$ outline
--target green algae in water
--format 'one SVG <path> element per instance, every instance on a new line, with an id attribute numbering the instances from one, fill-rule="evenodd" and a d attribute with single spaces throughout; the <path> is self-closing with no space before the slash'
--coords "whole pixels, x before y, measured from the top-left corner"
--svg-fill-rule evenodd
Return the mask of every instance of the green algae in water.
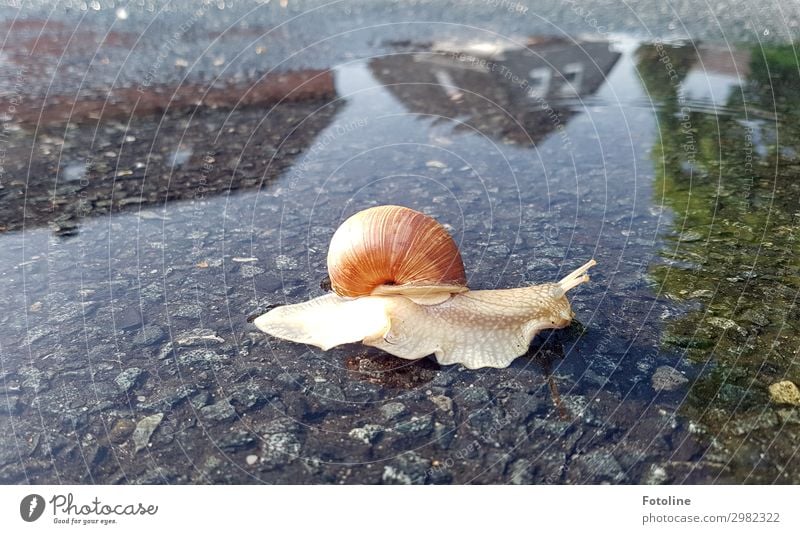
<path id="1" fill-rule="evenodd" d="M 800 106 L 800 80 L 793 45 L 714 52 L 721 57 L 727 53 L 742 82 L 731 87 L 725 101 L 714 105 L 692 100 L 685 90 L 691 68 L 717 69 L 709 52 L 688 44 L 649 44 L 637 50 L 637 63 L 643 84 L 656 105 L 659 137 L 652 150 L 655 167 L 655 202 L 669 207 L 675 214 L 667 246 L 661 251 L 662 261 L 651 266 L 650 273 L 662 291 L 687 303 L 701 302 L 682 315 L 667 320 L 661 340 L 664 349 L 681 351 L 701 369 L 681 410 L 685 415 L 704 424 L 729 468 L 741 471 L 745 481 L 756 463 L 775 468 L 770 475 L 781 473 L 795 450 L 798 426 L 779 426 L 786 418 L 769 405 L 768 385 L 786 379 L 800 383 L 800 314 L 797 303 L 800 286 L 800 132 L 796 120 Z"/>

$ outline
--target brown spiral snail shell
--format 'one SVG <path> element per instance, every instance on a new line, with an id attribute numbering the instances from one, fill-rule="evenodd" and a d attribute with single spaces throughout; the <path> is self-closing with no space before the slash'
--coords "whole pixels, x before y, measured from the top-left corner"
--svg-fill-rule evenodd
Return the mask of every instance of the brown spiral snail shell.
<path id="1" fill-rule="evenodd" d="M 458 247 L 447 231 L 435 220 L 419 212 L 400 206 L 378 206 L 354 214 L 339 227 L 332 238 L 327 260 L 333 293 L 302 303 L 275 308 L 255 320 L 256 327 L 271 335 L 317 346 L 325 350 L 344 343 L 361 342 L 406 359 L 418 359 L 434 353 L 440 364 L 462 363 L 467 368 L 506 367 L 517 357 L 527 352 L 531 339 L 542 329 L 566 327 L 574 317 L 565 292 L 590 279 L 585 272 L 597 262 L 591 260 L 558 282 L 512 289 L 470 290 L 466 285 L 466 275 Z"/>
<path id="2" fill-rule="evenodd" d="M 379 206 L 364 210 L 350 217 L 337 229 L 332 238 L 327 259 L 328 270 L 333 290 L 339 295 L 351 297 L 381 294 L 400 294 L 434 292 L 450 292 L 454 293 L 466 291 L 466 275 L 458 247 L 448 232 L 434 219 L 414 210 L 399 206 Z"/>

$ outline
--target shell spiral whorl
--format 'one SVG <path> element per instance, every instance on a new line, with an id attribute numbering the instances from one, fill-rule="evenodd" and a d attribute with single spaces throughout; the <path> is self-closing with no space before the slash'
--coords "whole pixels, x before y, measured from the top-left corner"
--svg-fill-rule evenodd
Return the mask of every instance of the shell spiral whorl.
<path id="1" fill-rule="evenodd" d="M 462 259 L 456 243 L 447 231 L 433 218 L 406 207 L 389 205 L 373 207 L 357 213 L 349 218 L 337 229 L 332 238 L 327 259 L 328 270 L 333 290 L 341 296 L 355 297 L 373 294 L 377 288 L 389 286 L 457 286 L 466 287 L 466 277 Z"/>

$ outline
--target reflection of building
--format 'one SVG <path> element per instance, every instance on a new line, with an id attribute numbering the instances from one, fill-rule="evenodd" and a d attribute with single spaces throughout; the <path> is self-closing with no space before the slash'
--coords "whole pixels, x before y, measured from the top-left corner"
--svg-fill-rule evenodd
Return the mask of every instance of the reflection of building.
<path id="1" fill-rule="evenodd" d="M 34 15 L 0 21 L 5 40 L 0 59 L 0 120 L 3 132 L 0 168 L 0 232 L 50 223 L 62 235 L 73 233 L 81 217 L 149 206 L 163 206 L 166 200 L 191 200 L 253 187 L 280 174 L 331 123 L 339 108 L 332 72 L 312 69 L 265 73 L 269 65 L 250 71 L 219 64 L 221 75 L 215 78 L 201 60 L 211 55 L 204 41 L 193 48 L 202 52 L 192 64 L 157 38 L 139 39 L 137 33 L 97 26 L 98 19 L 77 25 Z M 160 25 L 154 36 L 173 39 L 173 34 L 159 34 Z"/>
<path id="2" fill-rule="evenodd" d="M 682 85 L 685 97 L 692 100 L 701 101 L 708 101 L 717 106 L 725 106 L 733 91 L 744 84 L 750 73 L 750 54 L 748 50 L 734 50 L 724 47 L 701 45 L 696 48 L 697 55 L 696 60 L 683 80 Z"/>
<path id="3" fill-rule="evenodd" d="M 330 125 L 342 104 L 334 100 L 332 75 L 325 73 L 330 90 L 271 107 L 258 102 L 251 104 L 241 92 L 217 93 L 213 104 L 186 110 L 178 106 L 162 113 L 144 113 L 124 122 L 111 118 L 95 124 L 71 124 L 65 132 L 64 124 L 42 125 L 33 133 L 18 125 L 5 139 L 6 162 L 0 192 L 0 232 L 48 224 L 60 235 L 67 236 L 75 233 L 81 218 L 150 207 L 163 209 L 166 201 L 199 200 L 237 190 L 255 189 L 285 172 L 312 143 L 318 134 Z"/>
<path id="4" fill-rule="evenodd" d="M 599 88 L 621 54 L 611 50 L 607 42 L 576 42 L 556 37 L 544 40 L 531 40 L 526 48 L 511 49 L 434 47 L 431 51 L 380 57 L 369 63 L 375 77 L 413 112 L 464 122 L 461 131 L 473 128 L 487 135 L 522 144 L 541 140 L 574 113 L 574 99 L 594 93 Z"/>

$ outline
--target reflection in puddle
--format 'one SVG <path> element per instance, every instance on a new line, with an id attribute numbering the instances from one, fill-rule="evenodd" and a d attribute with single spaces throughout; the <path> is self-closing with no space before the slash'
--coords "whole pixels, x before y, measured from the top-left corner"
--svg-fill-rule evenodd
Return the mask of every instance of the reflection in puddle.
<path id="1" fill-rule="evenodd" d="M 800 132 L 793 117 L 800 104 L 800 85 L 790 48 L 781 46 L 735 52 L 686 44 L 665 47 L 666 56 L 677 70 L 672 84 L 661 66 L 650 63 L 658 48 L 645 44 L 638 53 L 641 77 L 650 94 L 659 101 L 660 141 L 654 145 L 657 189 L 665 204 L 677 213 L 671 238 L 661 254 L 671 263 L 652 267 L 653 276 L 672 300 L 700 304 L 668 322 L 662 340 L 666 349 L 679 351 L 702 369 L 681 411 L 703 423 L 719 441 L 719 450 L 743 452 L 725 459 L 729 467 L 754 482 L 781 480 L 782 468 L 794 455 L 794 444 L 776 439 L 756 463 L 756 471 L 746 451 L 758 450 L 757 441 L 771 442 L 783 421 L 792 416 L 769 402 L 768 385 L 785 379 L 800 380 L 800 368 L 796 356 L 800 324 L 796 301 L 800 289 L 797 208 L 800 203 L 800 166 L 795 155 L 800 147 Z M 780 121 L 749 118 L 778 104 Z M 763 56 L 772 58 L 769 77 Z"/>
<path id="2" fill-rule="evenodd" d="M 464 50 L 434 47 L 429 52 L 389 55 L 371 60 L 370 67 L 376 78 L 412 112 L 447 122 L 444 118 L 455 120 L 454 130 L 464 132 L 477 131 L 504 141 L 529 145 L 545 138 L 555 129 L 563 129 L 563 124 L 574 114 L 573 99 L 591 95 L 601 86 L 621 55 L 612 49 L 608 42 L 591 42 L 552 38 L 544 40 L 531 40 L 527 47 L 501 49 L 497 48 Z"/>
<path id="3" fill-rule="evenodd" d="M 235 480 L 300 481 L 311 467 L 334 481 L 336 464 L 377 464 L 411 450 L 421 458 L 444 457 L 480 441 L 469 466 L 453 473 L 453 480 L 505 481 L 510 476 L 557 473 L 554 480 L 651 482 L 651 472 L 666 473 L 659 481 L 746 480 L 739 468 L 746 454 L 764 454 L 758 476 L 771 481 L 789 449 L 783 441 L 770 447 L 743 440 L 752 431 L 766 435 L 795 412 L 767 409 L 766 386 L 782 377 L 797 379 L 797 289 L 797 83 L 777 84 L 781 121 L 770 120 L 763 65 L 737 52 L 728 66 L 719 50 L 700 51 L 711 79 L 703 81 L 698 57 L 691 46 L 671 45 L 668 52 L 689 108 L 694 160 L 688 163 L 677 89 L 664 80 L 664 69 L 654 48 L 626 39 L 613 43 L 531 38 L 528 49 L 430 47 L 341 64 L 326 74 L 325 93 L 272 108 L 198 109 L 190 118 L 181 111 L 160 125 L 157 116 L 136 115 L 128 125 L 110 118 L 90 127 L 56 128 L 35 139 L 22 127 L 9 136 L 9 175 L 0 192 L 3 230 L 0 263 L 7 289 L 0 298 L 3 308 L 22 312 L 0 315 L 0 383 L 15 430 L 0 439 L 0 480 L 117 482 L 129 480 L 194 481 L 218 476 L 221 449 L 236 462 L 256 452 L 265 460 Z M 265 338 L 246 319 L 276 304 L 306 300 L 324 291 L 325 255 L 332 233 L 343 219 L 366 206 L 391 203 L 408 205 L 443 221 L 459 243 L 472 288 L 511 287 L 557 279 L 580 258 L 596 257 L 601 268 L 572 301 L 584 330 L 570 329 L 542 346 L 559 355 L 541 367 L 524 358 L 507 369 L 484 372 L 400 360 L 363 350 L 323 353 Z M 149 450 L 171 466 L 184 466 L 183 452 L 206 463 L 201 475 L 147 464 L 122 429 L 163 413 Z M 729 447 L 742 440 L 742 452 L 724 470 L 705 436 L 687 430 L 703 426 Z M 653 390 L 655 371 L 666 367 L 696 379 L 665 395 Z M 368 424 L 384 426 L 379 448 L 357 448 L 343 437 Z M 8 461 L 12 440 L 40 444 L 23 453 L 22 468 Z M 781 50 L 766 51 L 781 66 Z M 268 440 L 263 450 L 250 433 Z"/>

